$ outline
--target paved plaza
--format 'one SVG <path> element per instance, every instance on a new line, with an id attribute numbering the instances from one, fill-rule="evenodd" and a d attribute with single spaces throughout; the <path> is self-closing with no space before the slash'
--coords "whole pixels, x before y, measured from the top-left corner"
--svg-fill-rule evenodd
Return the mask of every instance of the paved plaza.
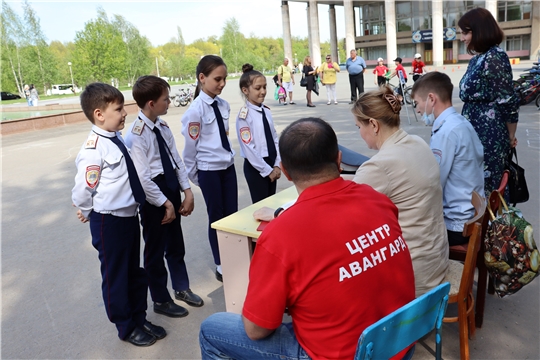
<path id="1" fill-rule="evenodd" d="M 90 129 L 90 122 L 0 137 L 2 144 L 2 207 L 1 238 L 2 290 L 1 359 L 199 359 L 198 334 L 200 323 L 211 314 L 225 309 L 222 283 L 215 280 L 213 261 L 206 234 L 207 221 L 206 210 L 200 189 L 194 186 L 195 210 L 191 216 L 182 219 L 187 252 L 186 259 L 193 291 L 203 297 L 205 304 L 202 308 L 189 308 L 190 314 L 185 318 L 174 319 L 154 314 L 149 296 L 148 320 L 167 329 L 168 337 L 147 348 L 138 348 L 117 338 L 115 326 L 107 320 L 101 296 L 101 281 L 97 251 L 91 246 L 89 226 L 78 221 L 71 203 L 71 191 L 76 170 L 74 160 Z M 477 330 L 475 339 L 470 341 L 471 359 L 540 359 L 540 279 L 516 293 L 503 299 L 488 294 L 483 328 Z M 297 74 L 294 98 L 296 105 L 279 106 L 273 98 L 274 85 L 269 76 L 267 101 L 279 134 L 292 121 L 309 116 L 322 117 L 333 126 L 342 145 L 369 156 L 374 155 L 361 138 L 350 111 L 348 74 L 340 73 L 337 85 L 339 105 L 326 105 L 326 90 L 322 88 L 319 97 L 314 96 L 315 109 L 306 107 L 305 90 L 298 85 L 301 78 Z M 540 243 L 539 163 L 540 143 L 540 112 L 531 104 L 522 107 L 517 133 L 519 162 L 526 170 L 531 198 L 527 203 L 518 206 L 536 231 L 536 241 Z M 229 80 L 222 97 L 231 103 L 230 137 L 235 151 L 239 193 L 239 209 L 249 205 L 250 199 L 243 172 L 234 120 L 243 102 L 237 80 Z M 458 324 L 443 324 L 443 358 L 459 359 Z M 187 108 L 177 108 L 172 105 L 164 118 L 173 130 L 180 153 L 184 145 L 180 120 Z M 419 135 L 428 143 L 431 129 L 416 120 L 409 105 L 410 125 L 404 108 L 401 113 L 402 126 L 407 132 Z M 450 75 L 455 86 L 454 100 L 457 110 L 462 110 L 456 87 L 467 65 L 453 65 L 438 69 Z M 432 335 L 417 345 L 415 359 L 432 359 L 436 344 Z M 366 76 L 366 90 L 374 89 L 373 75 L 369 72 Z M 278 191 L 289 187 L 293 184 L 282 177 L 278 183 Z M 515 76 L 527 68 L 528 62 L 514 67 Z M 126 121 L 126 129 L 136 118 L 131 114 Z M 340 311 L 342 305 L 336 298 L 335 311 Z"/>

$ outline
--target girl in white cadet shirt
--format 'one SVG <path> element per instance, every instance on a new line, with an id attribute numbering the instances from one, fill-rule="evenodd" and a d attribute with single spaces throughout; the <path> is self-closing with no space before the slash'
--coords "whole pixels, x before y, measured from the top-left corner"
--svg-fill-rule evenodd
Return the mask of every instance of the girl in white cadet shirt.
<path id="1" fill-rule="evenodd" d="M 183 154 L 184 161 L 190 181 L 201 188 L 205 200 L 209 220 L 208 231 L 209 240 L 216 266 L 216 279 L 222 281 L 221 265 L 216 230 L 209 227 L 212 223 L 238 211 L 238 196 L 237 179 L 234 164 L 234 153 L 228 137 L 230 110 L 228 102 L 219 97 L 226 83 L 227 68 L 224 62 L 219 56 L 208 55 L 203 57 L 197 65 L 196 74 L 198 80 L 193 102 L 182 118 L 182 133 L 185 138 L 185 146 Z"/>
<path id="2" fill-rule="evenodd" d="M 253 70 L 253 65 L 247 64 L 242 66 L 243 74 L 240 79 L 239 85 L 246 103 L 241 109 L 236 120 L 237 133 L 240 145 L 241 155 L 245 159 L 243 168 L 253 204 L 276 193 L 277 179 L 281 177 L 280 158 L 278 147 L 278 137 L 274 126 L 269 108 L 263 104 L 267 91 L 267 84 L 266 77 L 258 71 Z"/>

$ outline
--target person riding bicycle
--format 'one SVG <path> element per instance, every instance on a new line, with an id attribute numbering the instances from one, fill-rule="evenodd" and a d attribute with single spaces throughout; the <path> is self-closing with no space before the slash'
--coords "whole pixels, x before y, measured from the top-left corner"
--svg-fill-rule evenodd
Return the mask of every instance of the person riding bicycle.
<path id="1" fill-rule="evenodd" d="M 413 74 L 413 81 L 416 82 L 423 74 L 427 72 L 425 68 L 425 64 L 421 59 L 421 55 L 418 53 L 416 53 L 412 62 Z"/>
<path id="2" fill-rule="evenodd" d="M 402 86 L 404 89 L 406 82 L 407 84 L 407 74 L 403 66 L 402 65 L 402 59 L 401 57 L 397 57 L 394 61 L 396 66 L 396 69 L 390 74 L 389 79 L 393 78 L 397 75 L 399 75 L 399 83 L 400 85 L 398 86 L 396 91 L 398 95 L 398 100 L 403 103 L 403 95 Z"/>

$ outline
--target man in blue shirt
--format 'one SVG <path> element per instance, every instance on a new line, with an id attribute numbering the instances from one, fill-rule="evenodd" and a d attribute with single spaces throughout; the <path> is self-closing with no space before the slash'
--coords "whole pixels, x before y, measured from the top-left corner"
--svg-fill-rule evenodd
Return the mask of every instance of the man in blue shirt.
<path id="1" fill-rule="evenodd" d="M 346 68 L 349 74 L 349 78 L 351 93 L 351 102 L 348 104 L 353 104 L 356 100 L 359 94 L 364 93 L 364 78 L 363 74 L 366 70 L 366 64 L 363 58 L 357 55 L 356 50 L 354 49 L 350 51 L 351 57 L 347 59 L 346 64 Z"/>
<path id="2" fill-rule="evenodd" d="M 423 76 L 416 81 L 412 89 L 412 96 L 416 104 L 417 113 L 423 113 L 423 118 L 427 125 L 433 124 L 430 146 L 434 155 L 440 166 L 440 175 L 443 192 L 443 212 L 448 234 L 449 246 L 467 243 L 469 239 L 462 236 L 463 224 L 474 216 L 474 208 L 471 202 L 472 192 L 476 191 L 480 195 L 484 195 L 484 156 L 483 147 L 474 129 L 468 120 L 454 110 L 452 103 L 452 92 L 454 87 L 448 75 L 434 71 Z"/>

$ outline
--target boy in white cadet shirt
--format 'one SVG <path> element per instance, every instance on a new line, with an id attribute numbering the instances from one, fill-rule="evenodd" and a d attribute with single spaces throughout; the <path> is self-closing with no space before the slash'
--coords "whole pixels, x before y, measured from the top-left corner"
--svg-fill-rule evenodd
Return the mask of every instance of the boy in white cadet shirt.
<path id="1" fill-rule="evenodd" d="M 167 124 L 160 116 L 166 114 L 170 103 L 169 93 L 170 87 L 166 81 L 156 76 L 141 76 L 133 86 L 133 97 L 140 109 L 138 117 L 126 133 L 126 141 L 132 152 L 133 160 L 146 195 L 146 201 L 141 210 L 141 219 L 145 244 L 144 255 L 144 265 L 148 275 L 149 288 L 154 305 L 154 312 L 171 317 L 183 317 L 188 315 L 188 310 L 174 303 L 167 287 L 168 274 L 164 261 L 165 256 L 170 274 L 175 298 L 195 307 L 203 306 L 203 300 L 189 289 L 189 280 L 184 259 L 185 249 L 180 220 L 180 215 L 187 216 L 192 213 L 194 206 L 194 199 L 184 164 L 177 150 L 173 135 Z M 182 202 L 181 193 L 185 194 Z"/>
<path id="2" fill-rule="evenodd" d="M 102 284 L 102 294 L 106 312 L 110 321 L 116 325 L 119 338 L 137 346 L 150 346 L 167 335 L 162 327 L 154 325 L 146 320 L 147 298 L 148 284 L 145 270 L 140 267 L 140 231 L 138 211 L 140 205 L 145 202 L 145 194 L 139 180 L 129 152 L 123 142 L 120 132 L 124 127 L 126 114 L 123 94 L 117 89 L 105 83 L 93 83 L 88 85 L 80 96 L 82 111 L 93 125 L 91 132 L 76 158 L 77 171 L 72 196 L 73 205 L 79 208 L 76 216 L 84 223 L 89 221 L 92 238 L 92 244 L 98 252 L 101 264 Z"/>

